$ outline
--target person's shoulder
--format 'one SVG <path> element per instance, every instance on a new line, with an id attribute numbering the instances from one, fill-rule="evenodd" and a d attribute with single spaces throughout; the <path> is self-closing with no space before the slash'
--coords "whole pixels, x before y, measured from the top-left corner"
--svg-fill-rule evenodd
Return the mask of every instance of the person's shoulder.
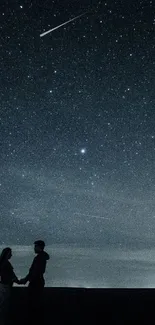
<path id="1" fill-rule="evenodd" d="M 49 260 L 50 257 L 48 253 L 44 251 L 43 254 L 44 252 L 44 258 L 47 260 Z"/>
<path id="2" fill-rule="evenodd" d="M 39 254 L 38 253 L 39 259 L 44 260 L 49 260 L 49 254 L 47 252 L 43 251 Z"/>

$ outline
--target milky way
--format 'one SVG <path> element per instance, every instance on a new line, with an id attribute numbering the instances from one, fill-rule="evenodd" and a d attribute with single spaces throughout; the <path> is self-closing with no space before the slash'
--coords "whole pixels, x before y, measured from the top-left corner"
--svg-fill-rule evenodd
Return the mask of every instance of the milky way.
<path id="1" fill-rule="evenodd" d="M 0 138 L 1 142 L 0 167 L 0 190 L 1 194 L 0 225 L 0 244 L 29 245 L 38 237 L 46 239 L 48 244 L 63 244 L 102 247 L 148 248 L 154 246 L 155 222 L 155 175 L 154 171 L 155 153 L 155 44 L 155 18 L 153 1 L 110 1 L 104 2 L 88 1 L 51 1 L 46 0 L 45 4 L 40 0 L 22 0 L 1 4 L 0 35 L 1 58 L 0 63 L 1 89 L 0 114 Z M 38 37 L 44 30 L 48 30 L 53 26 L 57 26 L 91 9 L 81 20 L 75 20 L 43 38 Z"/>

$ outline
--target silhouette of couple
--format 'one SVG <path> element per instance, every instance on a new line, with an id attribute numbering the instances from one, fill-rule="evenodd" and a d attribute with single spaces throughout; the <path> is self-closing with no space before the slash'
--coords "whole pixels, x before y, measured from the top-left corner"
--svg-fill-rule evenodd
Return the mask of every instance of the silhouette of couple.
<path id="1" fill-rule="evenodd" d="M 45 273 L 46 265 L 47 260 L 49 260 L 49 256 L 44 250 L 45 244 L 43 240 L 38 240 L 34 242 L 34 251 L 37 255 L 34 259 L 28 273 L 26 277 L 19 280 L 15 274 L 12 266 L 9 261 L 12 256 L 12 251 L 10 247 L 4 248 L 1 254 L 0 259 L 0 325 L 4 325 L 6 320 L 9 309 L 11 290 L 13 283 L 21 284 L 25 284 L 29 282 L 27 293 L 27 307 L 28 311 L 27 315 L 31 315 L 31 321 L 32 325 L 34 320 L 36 324 L 43 323 L 43 318 L 42 320 L 43 315 L 42 310 L 43 312 L 43 293 L 45 282 L 43 275 Z"/>

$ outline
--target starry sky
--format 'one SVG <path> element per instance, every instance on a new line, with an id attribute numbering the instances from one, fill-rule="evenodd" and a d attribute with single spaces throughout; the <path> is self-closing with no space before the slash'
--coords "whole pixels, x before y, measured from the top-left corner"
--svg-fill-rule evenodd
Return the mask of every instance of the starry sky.
<path id="1" fill-rule="evenodd" d="M 49 244 L 65 244 L 86 246 L 140 248 L 148 248 L 154 246 L 155 224 L 155 71 L 155 8 L 153 1 L 143 0 L 115 1 L 79 0 L 19 0 L 2 1 L 0 5 L 0 51 L 1 55 L 0 66 L 0 167 L 0 244 L 28 245 L 37 238 L 43 238 Z M 86 14 L 43 37 L 40 34 L 84 13 Z"/>

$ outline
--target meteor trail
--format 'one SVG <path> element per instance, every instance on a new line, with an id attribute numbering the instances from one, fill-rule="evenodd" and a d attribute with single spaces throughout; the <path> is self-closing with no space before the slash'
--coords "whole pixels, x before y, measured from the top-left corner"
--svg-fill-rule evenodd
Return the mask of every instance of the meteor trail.
<path id="1" fill-rule="evenodd" d="M 52 32 L 57 29 L 75 20 L 86 14 L 87 13 L 84 13 L 80 15 L 73 18 L 66 22 L 62 23 L 62 24 L 51 29 L 41 34 L 40 33 L 40 37 L 42 37 L 46 35 L 51 32 Z"/>
<path id="2" fill-rule="evenodd" d="M 104 217 L 96 215 L 92 215 L 80 213 L 76 212 L 78 213 L 74 213 L 74 215 L 79 215 L 83 216 L 81 215 L 86 216 L 89 218 L 103 219 L 111 220 L 109 219 L 111 218 L 105 217 Z"/>

